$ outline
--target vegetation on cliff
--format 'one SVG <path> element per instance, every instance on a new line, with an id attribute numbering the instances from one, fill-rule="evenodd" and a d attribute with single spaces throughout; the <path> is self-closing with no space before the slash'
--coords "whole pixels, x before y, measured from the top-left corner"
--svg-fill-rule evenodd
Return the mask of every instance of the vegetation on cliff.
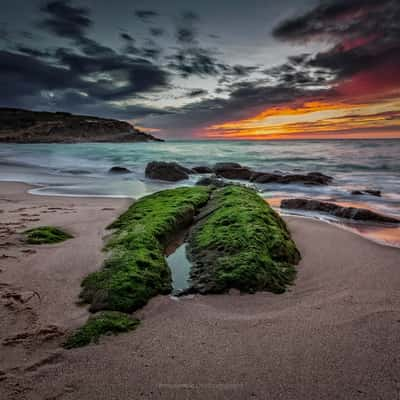
<path id="1" fill-rule="evenodd" d="M 129 123 L 122 121 L 82 115 L 77 115 L 61 112 L 39 112 L 27 110 L 11 108 L 0 108 L 0 142 L 17 143 L 62 143 L 97 142 L 130 142 L 163 141 L 134 127 Z"/>

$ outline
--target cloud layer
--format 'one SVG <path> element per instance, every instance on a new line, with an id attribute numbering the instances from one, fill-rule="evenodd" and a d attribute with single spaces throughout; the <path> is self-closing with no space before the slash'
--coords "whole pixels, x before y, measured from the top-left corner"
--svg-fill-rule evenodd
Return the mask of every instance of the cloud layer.
<path id="1" fill-rule="evenodd" d="M 0 106 L 6 106 L 70 111 L 138 121 L 142 125 L 161 130 L 164 135 L 172 137 L 238 137 L 267 138 L 271 135 L 291 135 L 307 132 L 349 134 L 353 132 L 398 132 L 399 116 L 395 111 L 400 97 L 400 3 L 396 0 L 336 0 L 322 1 L 314 7 L 270 27 L 271 37 L 280 42 L 292 45 L 292 52 L 282 64 L 271 64 L 230 62 L 224 48 L 217 45 L 220 37 L 204 30 L 204 18 L 192 10 L 176 10 L 172 18 L 153 8 L 127 8 L 141 33 L 122 27 L 115 32 L 116 41 L 107 44 L 95 35 L 97 23 L 92 10 L 76 2 L 55 0 L 42 3 L 36 13 L 33 32 L 29 37 L 5 28 L 0 28 Z M 34 35 L 46 35 L 52 38 L 42 47 Z M 269 52 L 258 44 L 257 51 Z M 314 48 L 318 51 L 303 51 Z M 317 114 L 321 120 L 314 120 Z"/>

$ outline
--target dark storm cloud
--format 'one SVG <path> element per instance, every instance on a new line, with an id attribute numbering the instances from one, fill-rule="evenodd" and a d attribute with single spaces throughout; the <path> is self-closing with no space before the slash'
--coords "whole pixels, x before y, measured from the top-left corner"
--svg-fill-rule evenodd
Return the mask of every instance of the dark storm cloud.
<path id="1" fill-rule="evenodd" d="M 149 29 L 150 34 L 155 37 L 159 37 L 164 35 L 165 31 L 164 29 L 155 27 L 153 27 Z"/>
<path id="2" fill-rule="evenodd" d="M 190 91 L 189 91 L 186 96 L 192 98 L 202 96 L 204 96 L 208 94 L 208 91 L 203 89 L 194 89 Z"/>
<path id="3" fill-rule="evenodd" d="M 135 10 L 135 16 L 144 22 L 148 22 L 155 18 L 159 16 L 158 12 L 157 12 L 153 10 L 148 10 L 142 9 L 140 10 Z"/>
<path id="4" fill-rule="evenodd" d="M 284 21 L 273 32 L 277 38 L 294 42 L 301 41 L 313 41 L 327 40 L 332 43 L 331 49 L 312 55 L 305 54 L 289 58 L 289 64 L 296 66 L 291 73 L 282 69 L 282 74 L 286 74 L 286 80 L 291 79 L 296 82 L 311 71 L 315 69 L 321 73 L 312 75 L 312 77 L 323 81 L 324 75 L 330 82 L 334 73 L 338 85 L 345 78 L 353 78 L 364 71 L 377 71 L 384 65 L 392 69 L 400 68 L 400 26 L 398 22 L 400 18 L 400 2 L 396 0 L 383 0 L 379 1 L 365 0 L 348 0 L 334 1 L 323 1 L 306 14 Z M 382 79 L 377 72 L 375 79 Z M 359 85 L 368 85 L 366 82 Z M 301 75 L 297 75 L 300 69 Z"/>
<path id="5" fill-rule="evenodd" d="M 124 32 L 120 34 L 120 37 L 124 40 L 129 43 L 133 43 L 134 42 L 134 38 L 132 36 L 127 33 L 124 33 Z"/>
<path id="6" fill-rule="evenodd" d="M 45 90 L 61 90 L 70 87 L 79 86 L 83 84 L 77 76 L 72 72 L 59 67 L 49 65 L 45 62 L 37 59 L 35 57 L 4 51 L 0 51 L 0 92 L 2 93 L 1 100 L 4 106 L 9 101 L 15 104 L 19 104 L 22 99 L 27 96 L 38 95 Z"/>
<path id="7" fill-rule="evenodd" d="M 3 28 L 0 28 L 0 39 L 1 41 L 5 41 L 9 40 L 9 34 L 7 30 Z"/>
<path id="8" fill-rule="evenodd" d="M 89 17 L 89 9 L 82 7 L 74 7 L 69 0 L 58 0 L 54 1 L 51 1 L 45 4 L 40 10 L 47 16 L 40 24 L 43 28 L 44 27 L 51 32 L 59 36 L 78 40 L 83 37 L 87 29 L 92 25 L 92 21 Z"/>
<path id="9" fill-rule="evenodd" d="M 17 45 L 16 50 L 21 53 L 38 58 L 46 58 L 52 55 L 51 54 L 49 51 L 44 51 L 36 49 L 34 49 L 21 45 Z"/>
<path id="10" fill-rule="evenodd" d="M 186 137 L 196 133 L 196 131 L 203 129 L 213 124 L 219 123 L 227 120 L 231 120 L 247 118 L 267 108 L 291 101 L 305 95 L 304 91 L 297 89 L 292 86 L 263 86 L 260 81 L 238 83 L 231 86 L 231 92 L 228 98 L 223 98 L 205 99 L 199 102 L 192 103 L 176 110 L 170 110 L 171 114 L 154 118 L 155 124 L 160 123 L 167 127 L 166 131 L 180 137 Z M 308 92 L 309 97 L 318 95 L 319 91 Z"/>
<path id="11" fill-rule="evenodd" d="M 234 65 L 232 68 L 231 73 L 237 77 L 246 77 L 250 75 L 254 72 L 258 70 L 259 67 L 257 66 L 248 66 L 238 65 Z"/>
<path id="12" fill-rule="evenodd" d="M 393 18 L 393 14 L 398 6 L 398 0 L 383 0 L 379 1 L 373 0 L 333 0 L 328 1 L 322 1 L 319 5 L 309 12 L 301 16 L 284 21 L 274 30 L 274 35 L 280 39 L 291 40 L 305 40 L 312 39 L 318 35 L 343 38 L 345 36 L 350 36 L 361 33 L 366 34 L 385 29 L 384 22 L 389 21 Z"/>
<path id="13" fill-rule="evenodd" d="M 166 86 L 168 81 L 168 74 L 157 66 L 145 59 L 141 58 L 133 58 L 118 54 L 113 51 L 111 55 L 106 54 L 102 56 L 91 57 L 84 55 L 77 54 L 66 49 L 59 49 L 56 54 L 59 61 L 79 76 L 91 75 L 94 80 L 93 84 L 87 84 L 84 89 L 90 94 L 97 98 L 105 100 L 122 100 L 136 93 L 140 93 Z M 106 78 L 100 76 L 108 74 Z M 98 73 L 100 77 L 96 77 Z"/>
<path id="14" fill-rule="evenodd" d="M 39 26 L 73 44 L 74 48 L 68 47 L 53 48 L 49 50 L 43 50 L 16 43 L 11 45 L 9 51 L 0 51 L 0 78 L 1 104 L 25 107 L 56 108 L 74 112 L 79 105 L 79 112 L 87 111 L 92 114 L 101 111 L 110 116 L 123 115 L 127 118 L 133 118 L 132 111 L 141 114 L 158 112 L 151 107 L 131 106 L 118 106 L 115 102 L 131 99 L 142 94 L 168 87 L 170 73 L 142 56 L 155 57 L 157 50 L 151 47 L 152 43 L 147 43 L 147 47 L 139 50 L 134 58 L 131 54 L 121 53 L 88 37 L 87 32 L 92 24 L 88 8 L 74 7 L 70 1 L 50 1 L 41 8 L 43 18 Z M 133 49 L 134 38 L 126 33 L 122 33 L 121 38 Z"/>
<path id="15" fill-rule="evenodd" d="M 186 78 L 192 75 L 205 76 L 213 76 L 217 75 L 225 68 L 209 50 L 196 47 L 186 48 L 178 50 L 174 55 L 167 57 L 170 61 L 168 65 L 169 68 L 178 72 L 181 76 Z"/>
<path id="16" fill-rule="evenodd" d="M 190 11 L 186 11 L 181 14 L 179 22 L 176 31 L 176 38 L 178 42 L 184 45 L 194 45 L 197 41 L 197 36 L 198 32 L 197 31 L 196 24 L 200 19 L 198 15 Z"/>
<path id="17" fill-rule="evenodd" d="M 0 106 L 28 107 L 26 108 L 65 110 L 73 112 L 127 119 L 147 115 L 164 114 L 168 111 L 135 105 L 126 106 L 111 104 L 104 100 L 124 97 L 126 88 L 121 89 L 107 88 L 107 84 L 98 81 L 94 85 L 81 79 L 75 69 L 67 69 L 54 66 L 30 56 L 3 51 L 0 51 L 0 91 L 2 95 L 0 99 Z M 145 77 L 150 73 L 146 67 L 142 72 Z M 93 65 L 90 69 L 95 72 L 98 68 Z M 139 81 L 146 81 L 146 79 L 139 79 Z M 111 69 L 111 64 L 106 66 Z"/>

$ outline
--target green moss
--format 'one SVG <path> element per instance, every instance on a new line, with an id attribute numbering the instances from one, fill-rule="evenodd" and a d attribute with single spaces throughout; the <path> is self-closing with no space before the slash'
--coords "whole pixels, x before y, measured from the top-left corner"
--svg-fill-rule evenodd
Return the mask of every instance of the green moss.
<path id="1" fill-rule="evenodd" d="M 69 336 L 64 344 L 64 347 L 70 349 L 84 346 L 93 342 L 97 343 L 100 337 L 100 336 L 108 334 L 116 334 L 130 331 L 136 328 L 139 323 L 139 320 L 133 318 L 123 313 L 112 311 L 106 311 L 90 317 L 85 325 Z"/>
<path id="2" fill-rule="evenodd" d="M 285 291 L 286 286 L 292 282 L 295 276 L 294 264 L 298 263 L 300 256 L 284 222 L 276 212 L 252 189 L 236 186 L 231 186 L 214 191 L 212 198 L 207 206 L 211 210 L 215 209 L 192 233 L 189 243 L 189 253 L 193 262 L 192 273 L 192 279 L 193 287 L 205 292 L 221 292 L 234 288 L 249 292 L 253 292 L 257 290 L 268 290 L 278 293 Z"/>
<path id="3" fill-rule="evenodd" d="M 25 231 L 24 233 L 27 243 L 40 245 L 41 244 L 53 244 L 57 243 L 62 242 L 68 239 L 73 238 L 73 236 L 65 232 L 58 228 L 50 226 L 45 226 L 41 227 L 35 228 Z"/>
<path id="4" fill-rule="evenodd" d="M 108 228 L 115 229 L 105 247 L 109 254 L 101 270 L 91 274 L 83 280 L 81 298 L 84 302 L 91 303 L 91 311 L 106 310 L 113 310 L 125 312 L 131 312 L 145 305 L 150 298 L 158 294 L 165 294 L 171 292 L 171 280 L 170 271 L 164 256 L 164 248 L 172 234 L 190 224 L 196 211 L 209 201 L 210 189 L 206 187 L 196 187 L 192 188 L 181 188 L 159 192 L 143 198 L 135 203 Z"/>

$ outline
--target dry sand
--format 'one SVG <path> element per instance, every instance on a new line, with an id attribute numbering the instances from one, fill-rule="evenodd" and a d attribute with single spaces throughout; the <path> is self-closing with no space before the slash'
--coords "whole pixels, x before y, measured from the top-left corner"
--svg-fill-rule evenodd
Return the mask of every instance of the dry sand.
<path id="1" fill-rule="evenodd" d="M 303 257 L 296 282 L 288 293 L 281 295 L 263 293 L 243 295 L 196 296 L 177 300 L 164 295 L 154 299 L 138 314 L 144 319 L 135 332 L 102 339 L 100 344 L 69 351 L 60 348 L 66 331 L 82 323 L 87 317 L 86 309 L 76 305 L 80 281 L 88 272 L 100 268 L 102 257 L 100 250 L 105 226 L 129 204 L 129 200 L 111 199 L 43 197 L 26 195 L 27 185 L 0 183 L 0 266 L 0 319 L 0 399 L 69 399 L 133 399 L 375 399 L 400 400 L 400 249 L 385 247 L 328 224 L 299 218 L 286 218 Z M 18 232 L 28 227 L 45 224 L 57 225 L 71 231 L 77 238 L 58 245 L 34 247 L 21 244 Z"/>

